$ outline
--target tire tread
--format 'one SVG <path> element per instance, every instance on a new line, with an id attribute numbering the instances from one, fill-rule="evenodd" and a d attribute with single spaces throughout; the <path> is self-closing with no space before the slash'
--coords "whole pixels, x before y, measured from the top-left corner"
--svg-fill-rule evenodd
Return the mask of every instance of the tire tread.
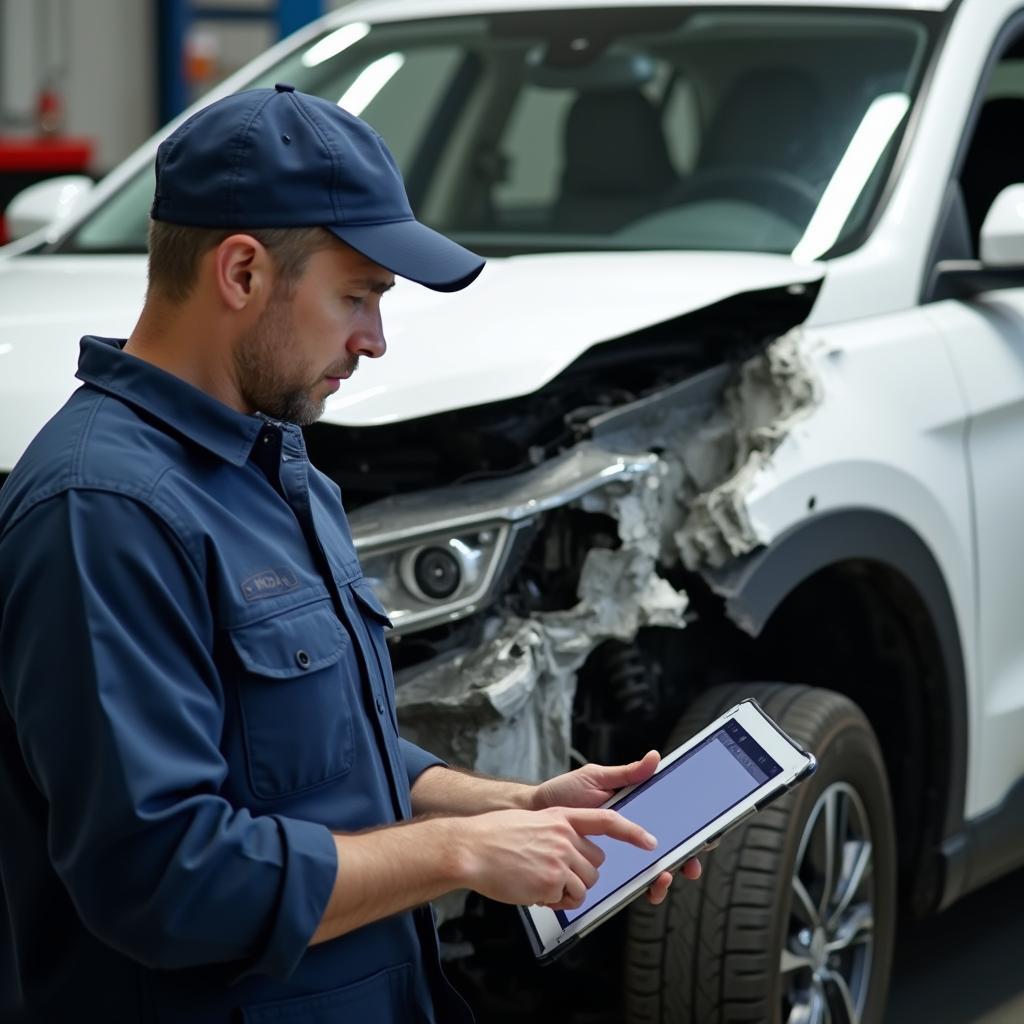
<path id="1" fill-rule="evenodd" d="M 674 887 L 669 898 L 656 908 L 640 900 L 629 911 L 625 980 L 626 1021 L 630 1024 L 760 1024 L 775 1019 L 769 1001 L 772 967 L 768 960 L 777 876 L 787 847 L 789 815 L 795 795 L 787 793 L 769 808 L 728 835 L 714 852 L 703 857 L 705 872 L 701 882 Z M 710 689 L 694 703 L 677 725 L 666 745 L 672 749 L 741 699 L 751 696 L 799 742 L 811 749 L 852 717 L 871 730 L 859 709 L 849 699 L 833 692 L 807 686 L 768 683 L 762 684 L 730 684 Z"/>

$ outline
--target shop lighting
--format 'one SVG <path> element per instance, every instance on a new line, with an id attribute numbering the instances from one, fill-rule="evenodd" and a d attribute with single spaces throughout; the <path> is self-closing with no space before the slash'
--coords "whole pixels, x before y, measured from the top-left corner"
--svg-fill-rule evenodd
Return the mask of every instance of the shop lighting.
<path id="1" fill-rule="evenodd" d="M 313 68 L 336 56 L 365 37 L 370 32 L 370 25 L 364 22 L 354 22 L 346 25 L 320 40 L 302 55 L 302 64 L 308 68 Z"/>
<path id="2" fill-rule="evenodd" d="M 351 114 L 359 116 L 404 64 L 406 59 L 402 53 L 392 53 L 373 62 L 366 67 L 346 91 L 338 102 L 339 106 Z"/>

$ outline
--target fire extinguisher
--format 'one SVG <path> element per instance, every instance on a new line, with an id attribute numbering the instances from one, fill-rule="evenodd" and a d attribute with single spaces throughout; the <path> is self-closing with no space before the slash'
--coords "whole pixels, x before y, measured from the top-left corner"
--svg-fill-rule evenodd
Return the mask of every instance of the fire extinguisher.
<path id="1" fill-rule="evenodd" d="M 42 136 L 53 136 L 59 133 L 63 125 L 63 102 L 59 93 L 53 87 L 47 86 L 39 91 L 36 104 L 35 117 L 37 131 Z"/>

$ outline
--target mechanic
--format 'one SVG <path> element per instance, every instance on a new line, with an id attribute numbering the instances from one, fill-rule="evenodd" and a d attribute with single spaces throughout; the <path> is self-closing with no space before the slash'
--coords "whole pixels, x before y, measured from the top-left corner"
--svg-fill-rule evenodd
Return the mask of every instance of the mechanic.
<path id="1" fill-rule="evenodd" d="M 397 274 L 443 292 L 472 283 L 484 261 L 414 220 L 396 164 L 373 129 L 336 106 L 281 85 L 221 99 L 183 123 L 158 150 L 147 299 L 129 339 L 83 338 L 77 376 L 84 383 L 36 438 L 0 493 L 0 760 L 2 911 L 11 939 L 17 991 L 0 995 L 0 1019 L 18 1021 L 413 1021 L 457 1022 L 471 1015 L 442 975 L 429 900 L 463 887 L 507 903 L 577 907 L 596 878 L 602 853 L 587 836 L 601 834 L 651 849 L 654 837 L 601 805 L 616 788 L 650 776 L 658 755 L 622 767 L 587 766 L 534 787 L 455 771 L 399 736 L 383 610 L 360 571 L 337 486 L 308 463 L 299 426 L 312 423 L 361 358 L 384 355 L 380 302 Z M 662 901 L 672 878 L 665 872 L 648 896 Z"/>

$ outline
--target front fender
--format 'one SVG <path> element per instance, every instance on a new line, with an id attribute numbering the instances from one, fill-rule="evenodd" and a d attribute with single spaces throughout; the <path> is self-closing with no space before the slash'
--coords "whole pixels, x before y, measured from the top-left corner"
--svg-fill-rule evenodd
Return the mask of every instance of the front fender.
<path id="1" fill-rule="evenodd" d="M 786 597 L 817 572 L 848 561 L 875 561 L 899 573 L 915 588 L 927 610 L 936 633 L 944 669 L 948 719 L 949 788 L 942 833 L 950 836 L 962 828 L 967 760 L 968 714 L 966 674 L 958 621 L 944 575 L 931 549 L 909 525 L 892 515 L 868 508 L 846 508 L 822 512 L 791 527 L 763 548 L 719 570 L 706 570 L 703 574 L 713 589 L 724 598 L 728 615 L 745 631 L 756 637 Z"/>

